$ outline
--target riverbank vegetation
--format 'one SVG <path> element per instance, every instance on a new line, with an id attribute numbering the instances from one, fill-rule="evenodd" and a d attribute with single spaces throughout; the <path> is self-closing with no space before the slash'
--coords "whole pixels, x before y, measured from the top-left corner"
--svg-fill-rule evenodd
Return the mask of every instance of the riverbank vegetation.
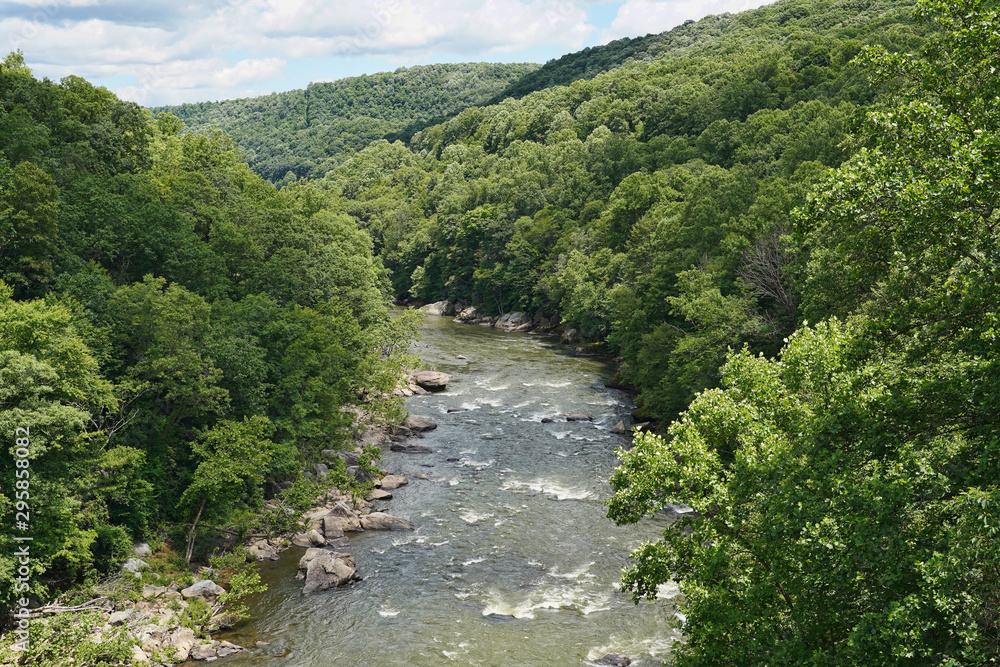
<path id="1" fill-rule="evenodd" d="M 387 397 L 398 381 L 413 330 L 406 319 L 392 319 L 387 310 L 388 278 L 367 233 L 329 203 L 326 193 L 305 183 L 278 191 L 251 171 L 225 135 L 184 133 L 179 119 L 146 111 L 74 76 L 57 83 L 36 79 L 15 52 L 0 63 L 0 427 L 8 441 L 0 454 L 0 605 L 6 609 L 27 593 L 36 601 L 116 572 L 137 539 L 163 534 L 190 558 L 204 561 L 219 527 L 239 535 L 253 529 L 266 495 L 280 482 L 296 480 L 305 462 L 348 442 L 360 415 L 370 421 L 398 419 L 401 405 Z M 16 537 L 31 536 L 26 588 L 14 587 L 19 568 Z M 15 469 L 15 432 L 29 450 Z"/>
<path id="2" fill-rule="evenodd" d="M 689 641 L 678 650 L 677 665 L 989 665 L 999 656 L 1000 473 L 997 330 L 999 311 L 997 214 L 1000 178 L 997 168 L 997 31 L 1000 15 L 993 2 L 921 2 L 917 15 L 935 30 L 920 55 L 903 56 L 872 48 L 858 60 L 887 94 L 865 114 L 851 142 L 858 149 L 839 169 L 825 175 L 794 217 L 793 247 L 802 257 L 797 275 L 803 320 L 776 356 L 759 356 L 747 349 L 730 352 L 721 371 L 721 387 L 700 393 L 664 437 L 640 433 L 615 475 L 611 517 L 628 524 L 671 503 L 689 503 L 699 515 L 676 522 L 659 541 L 641 547 L 623 581 L 638 600 L 671 578 L 681 582 Z"/>

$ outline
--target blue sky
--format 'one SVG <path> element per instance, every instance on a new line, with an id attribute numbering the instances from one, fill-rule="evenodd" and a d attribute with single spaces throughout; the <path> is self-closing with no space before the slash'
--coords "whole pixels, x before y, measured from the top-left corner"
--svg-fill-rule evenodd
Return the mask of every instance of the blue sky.
<path id="1" fill-rule="evenodd" d="M 564 54 L 617 39 L 665 31 L 687 20 L 724 12 L 736 12 L 765 4 L 768 0 L 613 0 L 362 0 L 327 2 L 306 0 L 143 0 L 17 0 L 0 2 L 0 39 L 5 53 L 19 49 L 36 75 L 58 79 L 73 73 L 112 90 L 120 96 L 149 106 L 252 96 L 303 87 L 311 82 L 439 62 L 544 62 Z"/>

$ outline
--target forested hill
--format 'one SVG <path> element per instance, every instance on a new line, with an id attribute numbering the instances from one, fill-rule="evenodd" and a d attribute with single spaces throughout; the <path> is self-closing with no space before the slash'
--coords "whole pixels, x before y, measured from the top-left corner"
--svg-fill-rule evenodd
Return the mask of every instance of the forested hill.
<path id="1" fill-rule="evenodd" d="M 401 68 L 393 72 L 347 78 L 332 82 L 313 83 L 306 88 L 254 98 L 187 104 L 157 108 L 154 112 L 167 111 L 179 117 L 191 131 L 202 132 L 217 128 L 229 135 L 243 151 L 251 168 L 271 182 L 288 181 L 285 177 L 320 177 L 354 152 L 374 141 L 417 124 L 422 127 L 432 122 L 439 122 L 465 108 L 482 104 L 539 66 L 534 64 L 469 63 L 465 64 L 442 64 Z"/>
<path id="2" fill-rule="evenodd" d="M 727 349 L 735 346 L 773 354 L 802 318 L 801 300 L 782 264 L 797 265 L 802 255 L 781 240 L 792 231 L 791 213 L 826 169 L 838 166 L 850 153 L 848 126 L 879 95 L 863 69 L 850 63 L 867 45 L 896 53 L 920 50 L 927 27 L 914 19 L 910 1 L 879 2 L 790 0 L 740 15 L 737 24 L 751 27 L 728 34 L 711 30 L 721 19 L 712 17 L 683 29 L 685 34 L 707 34 L 714 46 L 687 51 L 685 47 L 650 61 L 625 64 L 603 74 L 486 107 L 468 108 L 449 121 L 417 132 L 409 145 L 374 143 L 317 184 L 340 195 L 343 207 L 368 230 L 392 275 L 396 295 L 422 301 L 465 298 L 491 314 L 515 309 L 559 319 L 583 339 L 621 357 L 623 378 L 639 389 L 638 403 L 648 416 L 668 420 L 685 407 L 697 392 L 716 384 Z M 781 276 L 754 273 L 758 263 L 778 257 Z"/>
<path id="3" fill-rule="evenodd" d="M 834 32 L 846 37 L 857 36 L 882 26 L 889 27 L 898 22 L 897 2 L 859 1 L 844 3 L 833 0 L 817 2 L 800 0 L 792 2 L 778 2 L 753 11 L 710 16 L 698 21 L 689 21 L 669 31 L 632 38 L 622 38 L 605 45 L 587 48 L 550 61 L 515 82 L 491 100 L 490 105 L 511 97 L 519 98 L 536 91 L 560 85 L 568 85 L 579 79 L 589 79 L 628 63 L 647 62 L 666 57 L 693 56 L 708 57 L 719 55 L 743 41 L 748 45 L 765 41 L 773 43 L 800 35 Z"/>

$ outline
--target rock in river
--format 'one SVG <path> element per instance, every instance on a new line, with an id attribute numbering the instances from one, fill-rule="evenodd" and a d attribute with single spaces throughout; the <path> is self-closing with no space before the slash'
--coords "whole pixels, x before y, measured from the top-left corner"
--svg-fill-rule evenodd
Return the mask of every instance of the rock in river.
<path id="1" fill-rule="evenodd" d="M 455 314 L 455 307 L 454 303 L 447 301 L 441 301 L 429 304 L 428 304 L 418 309 L 421 311 L 432 316 L 451 316 Z"/>
<path id="2" fill-rule="evenodd" d="M 306 595 L 344 585 L 358 579 L 353 558 L 348 554 L 317 548 L 310 548 L 302 557 L 299 562 L 299 577 L 306 580 L 301 594 Z"/>
<path id="3" fill-rule="evenodd" d="M 583 414 L 571 414 L 566 417 L 567 422 L 579 422 L 586 421 L 588 422 L 593 421 L 593 417 Z"/>
<path id="4" fill-rule="evenodd" d="M 432 392 L 436 392 L 444 390 L 450 380 L 450 376 L 444 373 L 433 371 L 418 371 L 411 374 L 411 378 L 419 387 Z"/>
<path id="5" fill-rule="evenodd" d="M 392 490 L 408 484 L 408 481 L 406 477 L 401 475 L 396 475 L 390 474 L 382 478 L 379 483 L 378 486 L 385 490 Z"/>
<path id="6" fill-rule="evenodd" d="M 416 454 L 432 453 L 432 449 L 426 446 L 420 445 L 395 443 L 390 446 L 390 450 L 394 452 L 398 452 Z"/>
<path id="7" fill-rule="evenodd" d="M 381 512 L 374 512 L 361 518 L 362 526 L 367 530 L 414 530 L 415 526 L 410 521 Z"/>
<path id="8" fill-rule="evenodd" d="M 613 667 L 628 667 L 631 663 L 631 659 L 623 654 L 617 653 L 610 653 L 596 661 L 595 665 L 599 665 Z"/>
<path id="9" fill-rule="evenodd" d="M 425 417 L 417 415 L 409 415 L 404 425 L 413 432 L 426 432 L 437 428 L 437 423 L 436 423 Z"/>
<path id="10" fill-rule="evenodd" d="M 515 311 L 502 315 L 493 326 L 508 332 L 521 332 L 530 330 L 533 325 L 532 318 L 525 313 L 519 311 Z"/>

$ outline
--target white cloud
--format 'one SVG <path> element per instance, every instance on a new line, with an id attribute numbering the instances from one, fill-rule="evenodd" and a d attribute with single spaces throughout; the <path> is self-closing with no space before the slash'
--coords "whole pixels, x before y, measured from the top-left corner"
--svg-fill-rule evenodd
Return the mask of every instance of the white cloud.
<path id="1" fill-rule="evenodd" d="M 301 72 L 301 60 L 352 62 L 354 67 L 373 67 L 372 71 L 439 61 L 509 59 L 514 54 L 539 50 L 559 55 L 593 44 L 599 30 L 587 21 L 587 6 L 601 0 L 209 0 L 143 0 L 15 0 L 0 4 L 0 46 L 6 52 L 20 48 L 36 74 L 57 79 L 72 73 L 93 80 L 113 80 L 121 96 L 151 105 L 234 97 L 269 92 L 283 84 L 290 88 L 331 72 Z M 761 4 L 761 0 L 716 0 L 712 3 L 626 0 L 610 28 L 599 35 L 602 40 L 660 31 L 709 12 L 733 11 Z M 287 85 L 290 70 L 303 80 Z"/>
<path id="2" fill-rule="evenodd" d="M 774 0 L 713 0 L 706 2 L 687 0 L 625 0 L 612 23 L 601 35 L 600 43 L 604 44 L 622 37 L 632 37 L 661 32 L 672 29 L 687 20 L 695 20 L 713 14 L 736 13 L 768 4 Z"/>

